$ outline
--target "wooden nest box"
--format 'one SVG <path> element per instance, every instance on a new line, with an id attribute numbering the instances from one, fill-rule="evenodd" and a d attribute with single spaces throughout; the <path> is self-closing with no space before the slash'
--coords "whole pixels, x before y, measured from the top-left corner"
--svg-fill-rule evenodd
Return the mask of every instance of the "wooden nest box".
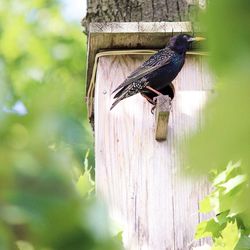
<path id="1" fill-rule="evenodd" d="M 128 98 L 122 101 L 110 112 L 110 107 L 113 101 L 111 93 L 123 80 L 155 51 L 165 46 L 172 34 L 187 33 L 193 33 L 190 22 L 179 22 L 141 23 L 91 23 L 89 28 L 88 51 L 87 101 L 89 117 L 94 127 L 95 135 L 96 183 L 97 192 L 106 202 L 111 216 L 122 228 L 125 248 L 129 250 L 139 249 L 158 250 L 190 249 L 194 246 L 198 246 L 203 243 L 193 241 L 196 226 L 202 219 L 198 212 L 198 202 L 208 193 L 209 187 L 205 180 L 194 180 L 181 174 L 181 168 L 186 167 L 178 145 L 179 140 L 186 141 L 184 139 L 200 127 L 202 118 L 202 108 L 212 88 L 212 81 L 204 59 L 205 53 L 191 51 L 187 54 L 185 65 L 173 83 L 175 88 L 175 96 L 172 102 L 168 121 L 168 116 L 164 116 L 165 109 L 157 108 L 156 117 L 150 113 L 152 106 L 139 94 Z M 159 142 L 155 140 L 158 124 L 164 141 Z M 159 112 L 163 112 L 161 117 Z"/>

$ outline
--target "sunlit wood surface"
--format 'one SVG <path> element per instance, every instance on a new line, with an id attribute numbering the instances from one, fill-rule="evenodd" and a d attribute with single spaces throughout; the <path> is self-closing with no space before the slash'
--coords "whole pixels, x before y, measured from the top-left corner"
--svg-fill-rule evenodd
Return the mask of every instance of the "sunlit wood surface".
<path id="1" fill-rule="evenodd" d="M 187 250 L 202 243 L 193 241 L 195 228 L 201 219 L 198 213 L 198 203 L 208 192 L 209 186 L 203 179 L 195 180 L 183 174 L 183 170 L 186 166 L 178 145 L 179 139 L 184 140 L 202 126 L 202 109 L 207 99 L 211 95 L 212 85 L 212 80 L 208 73 L 205 61 L 201 56 L 193 56 L 189 55 L 184 67 L 174 82 L 176 92 L 169 120 L 167 141 L 159 142 L 155 141 L 155 119 L 151 112 L 151 105 L 140 95 L 133 96 L 119 103 L 113 110 L 109 111 L 112 102 L 111 93 L 114 88 L 124 80 L 126 76 L 145 60 L 145 56 L 109 56 L 100 58 L 97 71 L 95 94 L 95 143 L 96 165 L 96 182 L 97 194 L 106 201 L 111 217 L 122 227 L 124 244 L 128 250 Z"/>

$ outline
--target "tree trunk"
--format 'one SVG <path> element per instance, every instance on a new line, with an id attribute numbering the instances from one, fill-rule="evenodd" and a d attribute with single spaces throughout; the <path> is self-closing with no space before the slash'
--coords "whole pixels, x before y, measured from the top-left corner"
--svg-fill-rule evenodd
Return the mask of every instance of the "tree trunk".
<path id="1" fill-rule="evenodd" d="M 167 140 L 159 143 L 154 140 L 155 120 L 150 111 L 152 106 L 139 95 L 129 98 L 113 111 L 109 110 L 112 99 L 111 92 L 134 70 L 145 61 L 145 57 L 141 55 L 128 55 L 110 56 L 99 57 L 96 70 L 94 108 L 95 106 L 95 135 L 96 189 L 98 196 L 103 198 L 107 204 L 109 213 L 113 219 L 121 225 L 123 232 L 123 241 L 125 249 L 134 250 L 187 250 L 204 243 L 193 240 L 196 225 L 204 219 L 198 212 L 198 203 L 210 190 L 205 180 L 192 180 L 191 178 L 182 176 L 182 169 L 185 165 L 177 143 L 181 137 L 185 139 L 199 127 L 202 119 L 202 108 L 212 88 L 212 82 L 208 74 L 205 70 L 205 62 L 201 56 L 188 56 L 184 67 L 174 84 L 177 86 L 169 121 Z M 105 22 L 130 22 L 193 21 L 200 6 L 205 8 L 205 0 L 88 0 L 88 11 L 84 23 L 87 30 L 90 23 L 101 22 L 104 29 L 100 31 L 99 38 L 94 44 L 89 41 L 88 47 L 89 65 L 93 63 L 96 54 L 99 50 L 120 49 L 120 42 L 116 39 L 120 34 L 108 26 L 105 32 Z M 153 37 L 159 39 L 159 33 L 155 33 L 154 23 L 147 36 L 152 45 Z M 144 39 L 141 33 L 135 40 L 139 42 L 137 49 L 142 47 L 140 39 Z M 94 37 L 98 34 L 89 32 L 89 38 Z M 124 34 L 130 37 L 132 28 Z M 101 46 L 101 45 L 105 40 L 109 46 Z M 132 47 L 128 41 L 128 47 L 134 49 L 134 42 Z M 90 68 L 90 74 L 94 68 Z"/>
<path id="2" fill-rule="evenodd" d="M 88 9 L 86 18 L 84 20 L 84 24 L 87 29 L 90 22 L 135 22 L 142 21 L 146 22 L 173 21 L 191 21 L 196 15 L 198 9 L 205 7 L 205 0 L 140 0 L 97 0 L 88 0 Z"/>

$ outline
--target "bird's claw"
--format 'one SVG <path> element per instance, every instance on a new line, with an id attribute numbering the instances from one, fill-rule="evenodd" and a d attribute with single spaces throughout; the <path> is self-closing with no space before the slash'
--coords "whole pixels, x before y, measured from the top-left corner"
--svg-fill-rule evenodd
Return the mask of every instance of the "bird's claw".
<path id="1" fill-rule="evenodd" d="M 151 114 L 154 115 L 154 111 L 156 107 L 157 106 L 153 106 L 151 110 Z"/>
<path id="2" fill-rule="evenodd" d="M 153 105 L 153 106 L 151 110 L 151 114 L 155 115 L 154 114 L 154 110 L 156 109 L 156 99 L 152 105 Z"/>

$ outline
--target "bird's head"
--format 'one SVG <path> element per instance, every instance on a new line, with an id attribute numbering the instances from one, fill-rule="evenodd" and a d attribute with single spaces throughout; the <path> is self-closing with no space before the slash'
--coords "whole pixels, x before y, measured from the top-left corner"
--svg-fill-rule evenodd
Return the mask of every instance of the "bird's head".
<path id="1" fill-rule="evenodd" d="M 201 41 L 206 39 L 202 37 L 194 37 L 187 34 L 181 34 L 179 35 L 173 36 L 170 40 L 168 46 L 169 47 L 173 50 L 181 54 L 185 53 L 190 47 L 192 43 L 192 42 L 197 41 Z"/>

